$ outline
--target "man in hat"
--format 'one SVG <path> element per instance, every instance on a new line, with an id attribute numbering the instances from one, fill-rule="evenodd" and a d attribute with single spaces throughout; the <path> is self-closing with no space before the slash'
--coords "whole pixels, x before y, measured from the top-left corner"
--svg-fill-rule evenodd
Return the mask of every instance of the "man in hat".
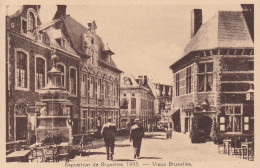
<path id="1" fill-rule="evenodd" d="M 101 132 L 102 137 L 103 136 L 106 148 L 107 158 L 108 161 L 111 157 L 111 161 L 113 159 L 114 149 L 115 144 L 115 140 L 116 132 L 117 132 L 116 125 L 110 122 L 113 120 L 110 118 L 108 118 L 107 121 L 107 123 L 103 125 Z"/>
<path id="2" fill-rule="evenodd" d="M 134 125 L 131 127 L 130 132 L 130 143 L 132 139 L 133 140 L 134 154 L 134 158 L 136 158 L 136 156 L 139 160 L 140 158 L 140 151 L 142 139 L 144 135 L 144 132 L 143 127 L 140 123 L 140 120 L 139 119 L 135 119 L 134 121 Z"/>

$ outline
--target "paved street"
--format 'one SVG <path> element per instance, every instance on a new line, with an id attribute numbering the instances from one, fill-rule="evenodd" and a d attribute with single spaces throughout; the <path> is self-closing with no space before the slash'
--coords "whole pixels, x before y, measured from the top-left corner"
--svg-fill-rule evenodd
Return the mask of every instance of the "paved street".
<path id="1" fill-rule="evenodd" d="M 133 159 L 133 152 L 132 143 L 129 142 L 129 140 L 117 141 L 115 150 L 114 161 L 106 160 L 105 147 L 97 149 L 92 149 L 89 156 L 77 156 L 69 162 L 69 164 L 80 163 L 91 163 L 95 162 L 102 166 L 102 161 L 104 166 L 109 166 L 109 164 L 113 164 L 117 166 L 131 166 L 128 164 L 135 164 L 136 162 L 140 166 L 154 167 L 173 166 L 171 167 L 180 166 L 193 166 L 197 167 L 199 165 L 210 165 L 211 167 L 225 165 L 229 165 L 229 167 L 239 167 L 245 165 L 250 167 L 254 167 L 254 162 L 236 158 L 236 156 L 231 156 L 224 154 L 219 154 L 218 152 L 217 145 L 214 145 L 213 142 L 209 142 L 200 144 L 191 144 L 188 134 L 179 133 L 173 132 L 173 139 L 169 140 L 165 139 L 165 133 L 149 133 L 143 140 L 141 151 L 141 159 Z"/>

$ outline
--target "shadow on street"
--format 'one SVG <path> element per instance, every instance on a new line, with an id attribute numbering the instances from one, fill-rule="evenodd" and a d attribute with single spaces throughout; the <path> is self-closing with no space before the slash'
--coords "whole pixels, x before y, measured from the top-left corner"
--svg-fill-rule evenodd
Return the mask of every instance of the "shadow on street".
<path id="1" fill-rule="evenodd" d="M 141 157 L 141 159 L 161 159 L 163 158 L 157 157 Z"/>
<path id="2" fill-rule="evenodd" d="M 133 161 L 135 160 L 127 159 L 115 159 L 112 161 Z"/>

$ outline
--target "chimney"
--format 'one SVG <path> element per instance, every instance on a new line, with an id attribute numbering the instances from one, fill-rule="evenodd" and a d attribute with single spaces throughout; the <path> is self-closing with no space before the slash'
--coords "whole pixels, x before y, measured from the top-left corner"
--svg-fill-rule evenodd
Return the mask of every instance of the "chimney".
<path id="1" fill-rule="evenodd" d="M 146 74 L 144 77 L 143 83 L 144 82 L 143 84 L 146 86 L 148 85 L 148 80 Z"/>
<path id="2" fill-rule="evenodd" d="M 191 15 L 191 38 L 193 38 L 196 34 L 200 28 L 202 24 L 202 9 L 193 9 Z"/>
<path id="3" fill-rule="evenodd" d="M 143 85 L 143 77 L 144 76 L 140 75 L 138 77 L 139 84 L 142 85 Z"/>
<path id="4" fill-rule="evenodd" d="M 66 7 L 68 6 L 64 5 L 57 5 L 57 10 L 54 16 L 53 20 L 58 18 L 66 16 Z"/>
<path id="5" fill-rule="evenodd" d="M 245 20 L 247 24 L 252 40 L 254 41 L 254 4 L 241 4 L 241 6 L 243 10 L 243 14 L 245 18 Z"/>

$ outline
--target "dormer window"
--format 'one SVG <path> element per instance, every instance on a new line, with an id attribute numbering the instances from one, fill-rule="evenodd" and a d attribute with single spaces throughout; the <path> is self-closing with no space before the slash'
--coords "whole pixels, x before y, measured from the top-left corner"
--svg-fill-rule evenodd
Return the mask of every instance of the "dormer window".
<path id="1" fill-rule="evenodd" d="M 64 48 L 66 47 L 66 42 L 64 38 L 57 38 L 56 40 L 59 45 Z"/>
<path id="2" fill-rule="evenodd" d="M 26 18 L 21 18 L 21 32 L 25 34 L 27 34 L 31 36 L 34 36 L 35 34 L 37 22 L 37 16 L 35 11 L 33 10 L 35 9 L 29 8 L 27 12 L 27 14 Z"/>
<path id="3" fill-rule="evenodd" d="M 33 13 L 31 12 L 29 12 L 28 17 L 28 29 L 30 32 L 34 32 L 33 31 L 35 28 L 36 27 L 35 22 L 35 17 Z"/>

